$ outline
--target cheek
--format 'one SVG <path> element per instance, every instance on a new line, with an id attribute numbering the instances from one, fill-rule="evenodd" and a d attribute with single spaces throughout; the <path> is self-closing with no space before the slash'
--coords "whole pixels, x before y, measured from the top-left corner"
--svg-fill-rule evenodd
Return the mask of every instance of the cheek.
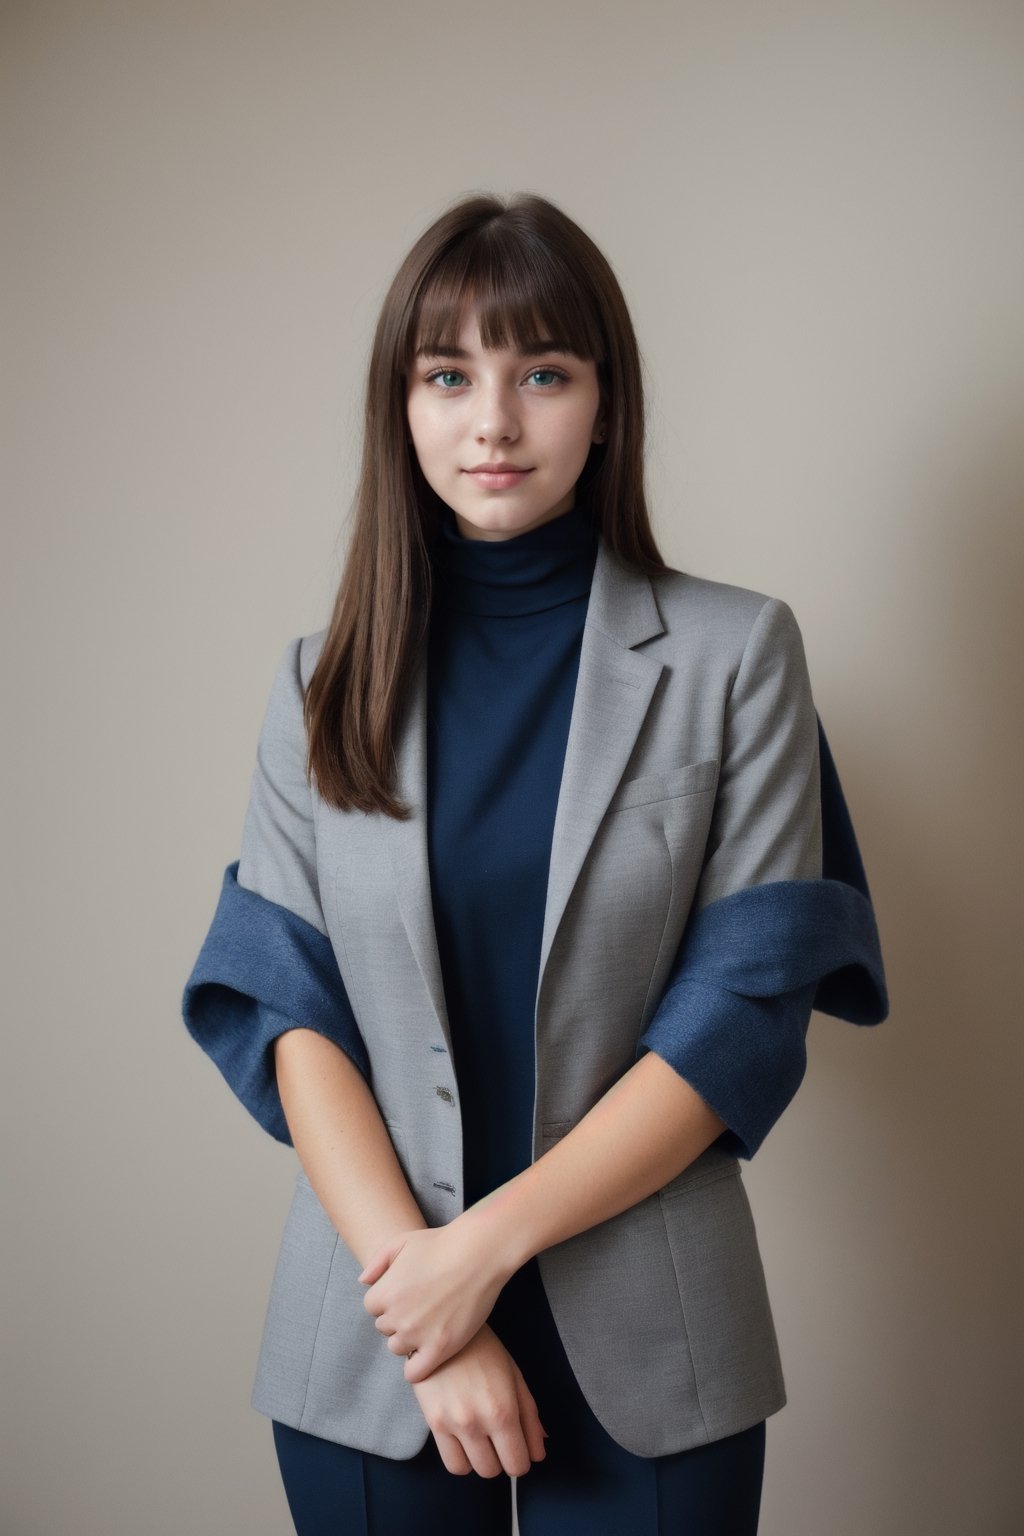
<path id="1" fill-rule="evenodd" d="M 596 413 L 584 405 L 575 409 L 560 420 L 556 427 L 553 423 L 550 440 L 552 445 L 567 460 L 584 462 L 590 449 Z"/>
<path id="2" fill-rule="evenodd" d="M 421 459 L 429 459 L 442 443 L 443 437 L 439 424 L 429 406 L 413 399 L 407 406 L 406 417 L 409 430 L 417 456 Z"/>

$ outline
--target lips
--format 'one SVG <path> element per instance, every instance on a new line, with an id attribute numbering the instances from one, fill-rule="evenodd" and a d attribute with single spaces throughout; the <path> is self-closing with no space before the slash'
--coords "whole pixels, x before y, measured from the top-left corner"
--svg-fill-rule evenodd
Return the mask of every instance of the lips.
<path id="1" fill-rule="evenodd" d="M 482 464 L 465 471 L 478 484 L 485 488 L 496 489 L 511 488 L 520 484 L 531 471 L 531 469 L 514 465 L 505 461 L 500 461 L 490 464 Z"/>
<path id="2" fill-rule="evenodd" d="M 508 461 L 494 461 L 477 464 L 465 472 L 476 473 L 526 472 L 527 467 L 517 465 Z"/>

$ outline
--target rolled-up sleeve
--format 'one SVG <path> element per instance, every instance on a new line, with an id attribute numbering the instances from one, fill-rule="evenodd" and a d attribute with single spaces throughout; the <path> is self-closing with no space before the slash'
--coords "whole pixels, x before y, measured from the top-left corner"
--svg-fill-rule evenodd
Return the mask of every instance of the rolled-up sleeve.
<path id="1" fill-rule="evenodd" d="M 273 1051 L 273 1040 L 291 1028 L 307 1027 L 333 1040 L 369 1078 L 369 1060 L 338 966 L 321 905 L 311 793 L 305 765 L 306 743 L 300 665 L 301 638 L 290 642 L 277 668 L 259 735 L 239 858 L 225 870 L 212 923 L 184 990 L 181 1013 L 190 1034 L 215 1063 L 238 1098 L 274 1139 L 292 1144 L 277 1088 Z"/>
<path id="2" fill-rule="evenodd" d="M 859 1022 L 879 1022 L 888 1011 L 877 934 L 868 894 L 847 885 L 831 857 L 829 878 L 823 878 L 827 852 L 822 835 L 841 821 L 848 835 L 846 854 L 857 851 L 852 829 L 813 701 L 800 630 L 788 605 L 770 597 L 756 616 L 727 702 L 721 771 L 705 858 L 686 929 L 659 1003 L 638 1043 L 638 1055 L 654 1050 L 685 1078 L 727 1124 L 719 1143 L 743 1158 L 752 1157 L 796 1093 L 806 1071 L 806 1032 L 815 1005 Z"/>

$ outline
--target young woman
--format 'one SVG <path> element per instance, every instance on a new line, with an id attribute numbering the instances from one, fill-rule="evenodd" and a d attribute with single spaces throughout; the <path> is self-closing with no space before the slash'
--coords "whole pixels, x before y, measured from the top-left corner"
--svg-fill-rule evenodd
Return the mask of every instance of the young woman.
<path id="1" fill-rule="evenodd" d="M 584 231 L 543 198 L 475 196 L 448 210 L 413 245 L 384 299 L 369 366 L 362 475 L 343 577 L 329 626 L 285 647 L 263 722 L 239 859 L 225 871 L 215 917 L 184 994 L 184 1020 L 245 1105 L 300 1161 L 271 1293 L 252 1404 L 269 1418 L 298 1536 L 509 1532 L 513 1486 L 522 1536 L 668 1532 L 741 1536 L 757 1529 L 767 1419 L 786 1399 L 761 1261 L 740 1172 L 800 1085 L 811 1007 L 863 1024 L 886 1017 L 885 983 L 870 898 L 838 779 L 813 703 L 799 627 L 782 600 L 666 567 L 651 532 L 644 492 L 642 371 L 627 308 L 610 266 Z"/>

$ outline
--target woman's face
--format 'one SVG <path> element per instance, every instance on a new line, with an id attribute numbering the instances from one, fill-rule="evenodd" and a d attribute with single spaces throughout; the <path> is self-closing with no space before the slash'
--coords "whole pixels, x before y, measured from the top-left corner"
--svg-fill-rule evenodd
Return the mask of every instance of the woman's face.
<path id="1" fill-rule="evenodd" d="M 474 309 L 466 310 L 455 351 L 417 356 L 409 372 L 406 417 L 419 465 L 429 485 L 453 511 L 460 532 L 471 539 L 502 540 L 527 531 L 567 511 L 574 503 L 575 485 L 598 434 L 600 397 L 595 363 L 558 349 L 557 338 L 539 338 L 538 349 L 523 353 L 512 349 L 484 350 Z"/>

